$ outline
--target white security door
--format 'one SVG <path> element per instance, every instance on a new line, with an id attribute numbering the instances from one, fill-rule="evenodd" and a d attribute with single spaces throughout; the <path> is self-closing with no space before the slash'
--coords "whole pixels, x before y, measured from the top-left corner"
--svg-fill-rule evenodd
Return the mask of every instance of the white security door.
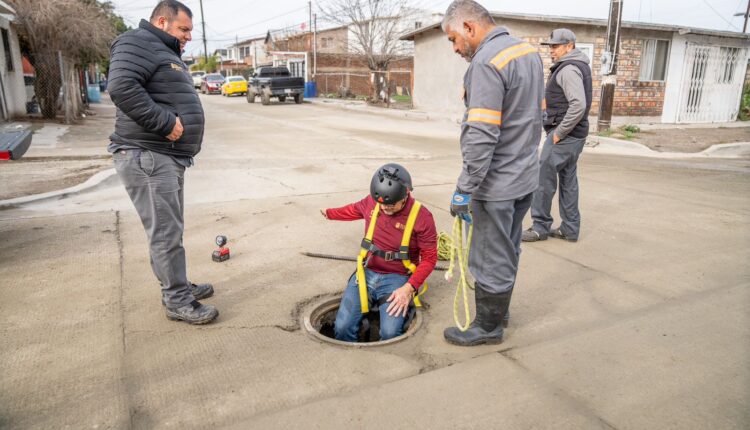
<path id="1" fill-rule="evenodd" d="M 686 50 L 678 117 L 678 122 L 683 123 L 729 122 L 736 120 L 739 110 L 740 100 L 747 62 L 747 52 L 745 48 L 704 45 L 689 43 Z"/>
<path id="2" fill-rule="evenodd" d="M 305 71 L 305 64 L 304 60 L 294 59 L 290 59 L 288 65 L 289 69 L 292 76 L 306 78 Z"/>

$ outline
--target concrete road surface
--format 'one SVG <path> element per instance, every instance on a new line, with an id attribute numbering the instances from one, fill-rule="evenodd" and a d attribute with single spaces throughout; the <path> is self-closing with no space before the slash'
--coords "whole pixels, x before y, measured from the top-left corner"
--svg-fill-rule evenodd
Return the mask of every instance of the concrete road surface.
<path id="1" fill-rule="evenodd" d="M 308 104 L 247 104 L 244 99 L 202 95 L 208 119 L 204 149 L 187 175 L 186 244 L 190 280 L 215 283 L 216 295 L 208 300 L 222 311 L 217 323 L 197 328 L 165 319 L 157 283 L 150 271 L 144 231 L 116 177 L 87 192 L 0 210 L 0 428 L 279 428 L 582 429 L 750 429 L 750 163 L 747 159 L 682 161 L 584 154 L 580 164 L 583 228 L 578 244 L 553 239 L 524 246 L 510 324 L 504 344 L 463 349 L 443 342 L 442 329 L 452 324 L 454 286 L 433 273 L 422 328 L 411 338 L 383 348 L 349 348 L 320 343 L 301 328 L 300 319 L 317 299 L 341 292 L 354 267 L 351 263 L 306 258 L 301 251 L 356 255 L 363 224 L 326 222 L 317 209 L 343 205 L 365 196 L 374 168 L 393 160 L 408 166 L 415 180 L 415 195 L 434 212 L 440 230 L 448 230 L 452 219 L 445 210 L 460 166 L 457 125 L 446 121 L 407 120 Z M 210 261 L 214 236 L 227 234 L 233 258 L 221 265 Z"/>

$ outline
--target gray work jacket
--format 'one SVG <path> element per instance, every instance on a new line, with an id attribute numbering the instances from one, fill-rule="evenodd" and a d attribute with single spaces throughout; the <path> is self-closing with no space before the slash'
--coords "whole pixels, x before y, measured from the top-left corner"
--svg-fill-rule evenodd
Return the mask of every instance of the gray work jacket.
<path id="1" fill-rule="evenodd" d="M 463 161 L 462 171 L 456 187 L 462 192 L 472 194 L 475 199 L 490 201 L 514 200 L 535 191 L 538 185 L 538 150 L 542 129 L 542 106 L 544 94 L 544 76 L 542 60 L 536 48 L 525 42 L 509 35 L 508 29 L 496 27 L 480 44 L 464 77 L 465 100 L 466 112 L 462 122 L 460 143 Z"/>

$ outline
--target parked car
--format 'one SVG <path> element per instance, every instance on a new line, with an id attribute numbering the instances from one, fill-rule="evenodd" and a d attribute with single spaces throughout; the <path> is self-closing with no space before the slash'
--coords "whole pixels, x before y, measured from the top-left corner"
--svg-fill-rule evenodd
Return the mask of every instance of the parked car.
<path id="1" fill-rule="evenodd" d="M 221 74 L 215 73 L 206 75 L 202 78 L 201 87 L 201 92 L 205 94 L 209 94 L 214 93 L 218 94 L 221 93 L 221 86 L 225 80 Z"/>
<path id="2" fill-rule="evenodd" d="M 298 105 L 303 102 L 304 90 L 305 83 L 303 78 L 299 77 L 292 77 L 290 71 L 285 67 L 260 67 L 248 83 L 247 98 L 248 103 L 255 103 L 255 96 L 260 96 L 263 105 L 268 105 L 272 97 L 276 98 L 281 102 L 285 102 L 287 97 L 292 97 Z"/>
<path id="3" fill-rule="evenodd" d="M 190 73 L 192 74 L 191 75 L 193 82 L 195 88 L 199 88 L 201 87 L 202 79 L 206 74 L 206 72 L 204 71 L 194 71 Z"/>
<path id="4" fill-rule="evenodd" d="M 244 77 L 240 76 L 231 76 L 226 78 L 226 82 L 222 85 L 221 89 L 222 95 L 226 96 L 230 96 L 236 94 L 245 95 L 247 92 L 248 84 Z"/>

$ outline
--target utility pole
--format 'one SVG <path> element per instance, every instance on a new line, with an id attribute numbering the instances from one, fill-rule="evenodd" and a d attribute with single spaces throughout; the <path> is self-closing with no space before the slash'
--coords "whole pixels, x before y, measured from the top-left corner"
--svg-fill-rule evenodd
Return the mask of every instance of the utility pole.
<path id="1" fill-rule="evenodd" d="M 313 71 L 312 76 L 314 80 L 317 72 L 317 14 L 314 14 L 313 17 Z"/>
<path id="2" fill-rule="evenodd" d="M 610 129 L 613 110 L 613 106 L 616 83 L 617 66 L 619 51 L 620 34 L 622 15 L 623 0 L 611 0 L 605 51 L 602 57 L 601 73 L 602 75 L 602 84 L 598 120 L 598 131 Z"/>
<path id="3" fill-rule="evenodd" d="M 203 7 L 203 0 L 199 0 L 201 14 L 202 26 L 202 38 L 204 46 L 204 60 L 207 66 L 208 62 L 207 43 L 205 27 L 205 23 Z"/>
<path id="4" fill-rule="evenodd" d="M 744 17 L 743 33 L 747 32 L 748 17 L 750 16 L 750 0 L 748 2 L 747 9 L 745 13 L 736 13 L 732 16 L 738 17 L 741 16 L 745 16 Z"/>
<path id="5" fill-rule="evenodd" d="M 308 27 L 308 31 L 312 32 L 312 0 L 308 1 L 309 17 Z"/>
<path id="6" fill-rule="evenodd" d="M 235 69 L 237 69 L 239 68 L 239 62 L 238 62 L 240 54 L 240 49 L 238 41 L 238 35 L 236 35 L 235 38 L 236 38 L 235 51 Z M 238 72 L 235 70 L 234 73 Z"/>

